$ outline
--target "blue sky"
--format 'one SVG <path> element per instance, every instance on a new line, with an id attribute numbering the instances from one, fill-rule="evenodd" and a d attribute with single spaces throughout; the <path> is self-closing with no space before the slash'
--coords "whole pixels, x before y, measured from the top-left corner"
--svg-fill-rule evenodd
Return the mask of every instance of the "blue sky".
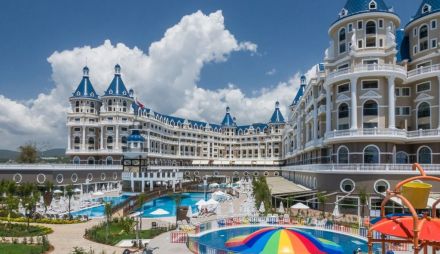
<path id="1" fill-rule="evenodd" d="M 205 1 L 109 1 L 27 1 L 3 1 L 0 10 L 0 58 L 0 93 L 11 99 L 22 100 L 33 98 L 41 92 L 48 93 L 54 86 L 51 76 L 52 70 L 46 59 L 54 52 L 86 45 L 97 46 L 102 44 L 105 39 L 110 39 L 114 43 L 121 42 L 130 47 L 136 46 L 143 50 L 147 49 L 152 41 L 156 41 L 163 37 L 165 30 L 178 22 L 185 15 L 201 10 L 206 13 L 222 9 L 226 28 L 240 41 L 251 41 L 258 45 L 258 54 L 254 55 L 244 52 L 233 53 L 226 62 L 208 64 L 203 67 L 198 85 L 203 88 L 214 89 L 221 88 L 230 82 L 238 86 L 247 94 L 264 87 L 269 87 L 286 80 L 296 72 L 308 70 L 312 65 L 322 60 L 324 50 L 328 45 L 327 30 L 346 0 L 311 0 L 253 1 L 249 0 Z M 387 0 L 388 4 L 394 6 L 404 25 L 416 11 L 421 0 Z M 273 70 L 272 75 L 267 74 Z"/>

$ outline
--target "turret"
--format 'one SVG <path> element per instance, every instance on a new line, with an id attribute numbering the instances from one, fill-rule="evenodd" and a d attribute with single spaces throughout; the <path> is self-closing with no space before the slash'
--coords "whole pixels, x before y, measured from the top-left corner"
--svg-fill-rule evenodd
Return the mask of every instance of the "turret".
<path id="1" fill-rule="evenodd" d="M 85 113 L 98 114 L 101 104 L 101 102 L 89 78 L 89 69 L 86 65 L 83 69 L 83 76 L 81 81 L 72 95 L 69 99 L 71 103 L 72 111 L 75 113 Z"/>
<path id="2" fill-rule="evenodd" d="M 103 98 L 104 108 L 106 112 L 130 112 L 131 106 L 134 101 L 133 97 L 131 97 L 130 93 L 127 89 L 121 77 L 121 66 L 117 63 L 114 68 L 114 77 L 109 86 L 102 97 Z"/>

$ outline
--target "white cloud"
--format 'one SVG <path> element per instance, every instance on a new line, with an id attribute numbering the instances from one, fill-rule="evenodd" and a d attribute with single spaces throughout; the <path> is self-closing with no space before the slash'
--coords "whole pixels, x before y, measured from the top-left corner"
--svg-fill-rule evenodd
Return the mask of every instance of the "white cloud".
<path id="1" fill-rule="evenodd" d="M 277 70 L 274 68 L 273 68 L 265 73 L 267 74 L 265 75 L 271 76 L 275 74 L 276 74 Z"/>
<path id="2" fill-rule="evenodd" d="M 247 51 L 251 54 L 257 53 L 257 45 L 249 41 L 240 42 L 224 27 L 224 20 L 221 10 L 207 15 L 199 11 L 183 17 L 180 22 L 166 31 L 162 39 L 151 44 L 146 53 L 136 47 L 130 48 L 121 43 L 114 45 L 108 40 L 96 47 L 85 46 L 53 53 L 48 59 L 52 69 L 52 78 L 56 87 L 48 94 L 40 94 L 37 98 L 24 103 L 11 100 L 0 95 L 0 138 L 2 142 L 0 147 L 14 149 L 21 144 L 29 140 L 40 142 L 49 140 L 53 147 L 64 147 L 67 139 L 65 126 L 66 114 L 69 108 L 68 98 L 81 80 L 81 70 L 87 59 L 91 80 L 98 94 L 102 94 L 113 77 L 113 66 L 118 62 L 122 67 L 123 79 L 128 88 L 134 88 L 137 97 L 149 107 L 160 112 L 196 119 L 219 122 L 223 116 L 226 105 L 230 106 L 239 123 L 264 122 L 270 118 L 276 99 L 281 102 L 283 113 L 295 94 L 299 83 L 298 76 L 289 81 L 257 92 L 251 97 L 246 96 L 239 88 L 230 85 L 218 90 L 208 90 L 197 86 L 201 70 L 206 63 L 226 61 L 231 53 L 238 51 Z"/>

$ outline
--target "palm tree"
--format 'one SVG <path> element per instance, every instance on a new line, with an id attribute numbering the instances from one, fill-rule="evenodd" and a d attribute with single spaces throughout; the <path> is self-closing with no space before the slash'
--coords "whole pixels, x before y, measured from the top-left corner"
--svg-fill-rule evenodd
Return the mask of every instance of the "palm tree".
<path id="1" fill-rule="evenodd" d="M 367 192 L 365 188 L 361 188 L 359 191 L 358 196 L 359 196 L 359 200 L 361 207 L 361 217 L 363 218 L 365 215 L 365 207 L 367 203 L 369 198 L 369 194 Z"/>
<path id="2" fill-rule="evenodd" d="M 108 239 L 109 229 L 109 225 L 111 220 L 112 214 L 112 207 L 111 202 L 105 202 L 104 207 L 104 211 L 106 218 L 106 243 Z"/>
<path id="3" fill-rule="evenodd" d="M 142 207 L 144 202 L 146 201 L 147 197 L 146 193 L 140 193 L 137 198 L 137 203 L 140 208 L 141 214 L 141 216 L 143 211 Z M 140 228 L 142 231 L 142 219 L 140 219 Z"/>
<path id="4" fill-rule="evenodd" d="M 68 209 L 69 221 L 71 218 L 71 198 L 72 198 L 74 194 L 73 185 L 68 185 L 66 188 L 66 194 L 68 198 Z"/>
<path id="5" fill-rule="evenodd" d="M 54 184 L 52 182 L 48 181 L 47 181 L 45 185 L 44 190 L 43 199 L 45 208 L 45 212 L 47 212 L 47 209 L 50 205 L 52 203 L 53 197 Z"/>
<path id="6" fill-rule="evenodd" d="M 327 201 L 328 197 L 322 192 L 319 192 L 316 194 L 318 202 L 321 208 L 321 210 L 324 216 L 325 214 L 325 205 Z"/>

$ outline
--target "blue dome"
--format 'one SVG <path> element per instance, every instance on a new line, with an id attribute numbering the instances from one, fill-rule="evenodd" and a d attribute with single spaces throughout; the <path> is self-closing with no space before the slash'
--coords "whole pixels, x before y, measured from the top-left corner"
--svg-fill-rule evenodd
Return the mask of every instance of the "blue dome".
<path id="1" fill-rule="evenodd" d="M 83 77 L 77 88 L 74 92 L 71 98 L 81 98 L 98 99 L 98 95 L 94 89 L 94 88 L 90 80 L 88 75 L 89 73 L 89 69 L 86 65 L 83 69 Z"/>
<path id="2" fill-rule="evenodd" d="M 347 0 L 347 1 L 344 7 L 339 14 L 339 17 L 337 21 L 338 21 L 347 17 L 362 13 L 373 12 L 384 12 L 393 13 L 390 7 L 389 7 L 385 4 L 384 0 Z"/>
<path id="3" fill-rule="evenodd" d="M 408 24 L 408 25 L 418 19 L 436 12 L 440 11 L 440 1 L 438 0 L 423 0 L 417 12 L 413 17 L 413 18 Z"/>
<path id="4" fill-rule="evenodd" d="M 131 135 L 128 136 L 127 141 L 128 142 L 144 142 L 145 140 L 145 138 L 141 135 L 140 134 L 139 130 L 133 130 Z"/>

